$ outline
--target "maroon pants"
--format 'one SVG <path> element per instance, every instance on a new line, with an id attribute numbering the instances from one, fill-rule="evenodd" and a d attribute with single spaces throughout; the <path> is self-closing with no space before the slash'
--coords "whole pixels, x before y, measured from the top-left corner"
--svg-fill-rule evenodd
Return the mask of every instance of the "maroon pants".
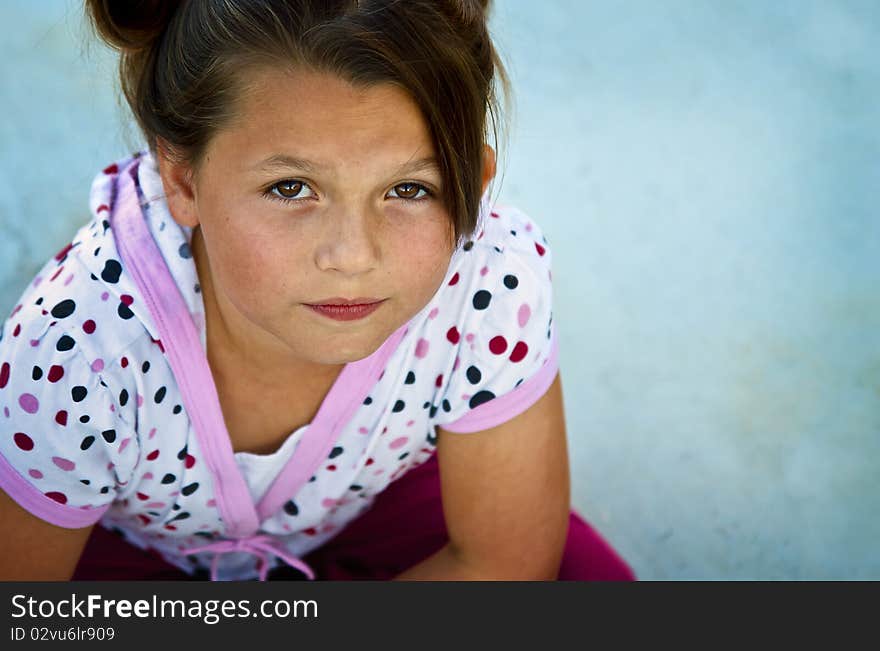
<path id="1" fill-rule="evenodd" d="M 442 510 L 438 467 L 435 454 L 430 460 L 394 482 L 377 497 L 373 507 L 320 548 L 302 558 L 313 568 L 318 580 L 388 580 L 429 556 L 442 547 L 448 540 Z M 73 576 L 73 580 L 185 580 L 193 578 L 167 563 L 155 552 L 146 552 L 134 547 L 100 526 L 96 525 Z M 569 528 L 558 580 L 581 581 L 635 581 L 633 570 L 596 531 L 573 510 L 569 518 Z"/>

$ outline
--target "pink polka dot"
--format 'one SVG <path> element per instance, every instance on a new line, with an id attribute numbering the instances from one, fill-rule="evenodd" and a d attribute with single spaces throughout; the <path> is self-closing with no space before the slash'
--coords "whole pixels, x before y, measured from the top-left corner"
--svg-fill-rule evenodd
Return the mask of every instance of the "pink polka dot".
<path id="1" fill-rule="evenodd" d="M 52 461 L 56 466 L 65 471 L 71 471 L 75 469 L 75 463 L 67 459 L 61 457 L 53 456 Z"/>
<path id="2" fill-rule="evenodd" d="M 217 504 L 216 503 L 215 499 L 212 498 L 207 501 L 206 504 L 207 507 L 213 507 Z"/>
<path id="3" fill-rule="evenodd" d="M 36 397 L 26 392 L 19 397 L 19 403 L 21 407 L 25 412 L 33 414 L 37 412 L 39 408 L 39 403 Z"/>
<path id="4" fill-rule="evenodd" d="M 125 448 L 127 447 L 131 440 L 131 437 L 126 437 L 128 438 L 123 439 L 120 444 L 118 449 L 118 453 L 122 453 Z"/>
<path id="5" fill-rule="evenodd" d="M 417 343 L 415 351 L 415 356 L 419 358 L 423 358 L 427 356 L 429 349 L 429 343 L 425 338 L 420 338 Z"/>
<path id="6" fill-rule="evenodd" d="M 105 291 L 101 295 L 101 299 L 102 301 L 106 301 L 109 297 L 109 293 Z"/>
<path id="7" fill-rule="evenodd" d="M 429 313 L 428 318 L 430 319 L 434 319 L 437 315 L 439 313 L 439 309 L 435 307 Z"/>
<path id="8" fill-rule="evenodd" d="M 71 273 L 65 280 L 63 284 L 65 286 L 69 285 L 72 281 L 74 277 L 75 276 Z"/>
<path id="9" fill-rule="evenodd" d="M 154 427 L 153 429 L 152 427 L 148 434 L 148 439 L 152 439 L 155 436 L 156 432 L 156 428 Z"/>
<path id="10" fill-rule="evenodd" d="M 527 232 L 531 232 L 533 229 L 533 227 L 531 223 L 527 223 L 525 228 Z"/>
<path id="11" fill-rule="evenodd" d="M 154 476 L 152 472 L 147 472 L 142 476 L 142 480 L 148 480 L 153 478 Z"/>
<path id="12" fill-rule="evenodd" d="M 33 283 L 33 287 L 35 288 L 39 285 L 42 280 L 42 278 L 41 276 L 37 276 L 34 281 Z"/>
<path id="13" fill-rule="evenodd" d="M 531 315 L 531 311 L 529 305 L 524 302 L 519 308 L 517 316 L 520 327 L 525 327 L 529 320 Z"/>
<path id="14" fill-rule="evenodd" d="M 389 446 L 390 449 L 397 449 L 403 446 L 408 442 L 409 438 L 404 436 L 397 438 L 390 443 Z"/>
<path id="15" fill-rule="evenodd" d="M 415 420 L 409 420 L 406 424 L 407 427 L 411 427 L 415 422 Z"/>
<path id="16" fill-rule="evenodd" d="M 165 503 L 163 502 L 150 502 L 145 505 L 146 508 L 150 508 L 159 509 L 165 507 Z"/>
<path id="17" fill-rule="evenodd" d="M 138 393 L 136 396 L 136 400 L 137 406 L 138 408 L 142 406 L 144 401 L 144 400 L 143 396 Z"/>
<path id="18" fill-rule="evenodd" d="M 368 434 L 369 432 L 369 430 L 365 427 L 359 427 L 358 432 L 361 434 Z"/>
<path id="19" fill-rule="evenodd" d="M 468 333 L 465 338 L 468 343 L 472 343 L 474 341 L 475 335 L 472 333 Z"/>
<path id="20" fill-rule="evenodd" d="M 43 474 L 42 472 L 37 469 L 29 469 L 28 474 L 33 478 L 38 479 L 42 479 L 44 475 Z"/>
<path id="21" fill-rule="evenodd" d="M 457 356 L 454 363 L 453 370 L 457 370 L 460 364 L 460 358 Z"/>
<path id="22" fill-rule="evenodd" d="M 4 415 L 7 419 L 8 418 L 10 417 L 10 413 L 8 407 L 5 407 L 4 405 Z"/>
<path id="23" fill-rule="evenodd" d="M 30 342 L 31 347 L 36 347 L 38 346 L 40 342 L 36 339 L 31 339 Z"/>
<path id="24" fill-rule="evenodd" d="M 104 361 L 99 358 L 94 361 L 91 366 L 92 371 L 99 372 L 103 370 L 104 366 Z"/>
<path id="25" fill-rule="evenodd" d="M 471 395 L 469 394 L 462 394 L 461 396 L 461 400 L 465 401 L 469 401 L 471 397 Z"/>
<path id="26" fill-rule="evenodd" d="M 484 266 L 480 271 L 480 275 L 483 276 L 484 276 L 488 273 L 489 269 L 487 266 Z"/>
<path id="27" fill-rule="evenodd" d="M 332 508 L 336 506 L 337 504 L 337 500 L 330 498 L 324 498 L 321 503 L 324 508 Z"/>

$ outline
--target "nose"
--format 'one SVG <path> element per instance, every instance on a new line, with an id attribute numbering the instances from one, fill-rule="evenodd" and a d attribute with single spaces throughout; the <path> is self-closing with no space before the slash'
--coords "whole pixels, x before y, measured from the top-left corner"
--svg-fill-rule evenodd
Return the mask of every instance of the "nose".
<path id="1" fill-rule="evenodd" d="M 378 221 L 367 209 L 345 209 L 326 215 L 327 223 L 315 252 L 317 267 L 323 271 L 336 271 L 346 275 L 357 275 L 370 271 L 377 266 L 380 256 Z"/>

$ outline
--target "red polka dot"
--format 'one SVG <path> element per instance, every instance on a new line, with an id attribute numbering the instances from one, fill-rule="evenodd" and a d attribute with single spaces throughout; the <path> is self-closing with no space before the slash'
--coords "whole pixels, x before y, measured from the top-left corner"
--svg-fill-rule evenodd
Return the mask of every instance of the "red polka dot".
<path id="1" fill-rule="evenodd" d="M 21 325 L 19 324 L 17 324 L 13 331 L 13 336 L 16 337 L 20 334 L 21 330 Z"/>
<path id="2" fill-rule="evenodd" d="M 58 365 L 52 365 L 49 370 L 47 377 L 49 381 L 53 383 L 58 381 L 62 378 L 64 374 L 64 370 L 62 366 Z"/>
<path id="3" fill-rule="evenodd" d="M 66 256 L 69 251 L 73 248 L 72 242 L 71 242 L 61 249 L 54 257 L 55 261 L 59 261 Z"/>
<path id="4" fill-rule="evenodd" d="M 528 352 L 528 345 L 524 342 L 520 341 L 515 345 L 510 357 L 510 361 L 515 363 L 520 361 L 525 358 Z"/>
<path id="5" fill-rule="evenodd" d="M 4 389 L 8 382 L 10 374 L 10 366 L 8 362 L 4 362 L 0 368 L 0 389 Z"/>
<path id="6" fill-rule="evenodd" d="M 308 535 L 313 536 L 317 534 L 317 529 L 313 527 L 306 528 L 303 532 Z"/>
<path id="7" fill-rule="evenodd" d="M 121 358 L 121 366 L 122 368 L 126 368 L 127 367 L 129 363 L 127 357 L 125 357 L 125 356 Z"/>
<path id="8" fill-rule="evenodd" d="M 114 163 L 104 168 L 103 173 L 109 175 L 118 173 L 118 168 L 117 164 Z"/>
<path id="9" fill-rule="evenodd" d="M 141 492 L 137 492 L 136 495 L 139 500 L 144 501 L 148 500 L 149 499 L 149 495 Z"/>
<path id="10" fill-rule="evenodd" d="M 491 339 L 489 343 L 489 347 L 491 352 L 497 355 L 503 354 L 506 350 L 508 345 L 505 338 L 499 335 Z"/>
<path id="11" fill-rule="evenodd" d="M 129 295 L 125 294 L 123 294 L 120 298 L 121 302 L 127 306 L 130 306 L 133 302 L 133 297 Z"/>
<path id="12" fill-rule="evenodd" d="M 326 469 L 329 471 L 333 471 L 337 470 L 337 466 L 333 464 L 331 464 L 326 467 Z"/>
<path id="13" fill-rule="evenodd" d="M 185 458 L 185 466 L 187 469 L 191 468 L 195 465 L 196 461 L 195 457 L 189 454 L 187 454 Z"/>
<path id="14" fill-rule="evenodd" d="M 21 449 L 25 451 L 31 451 L 34 447 L 34 443 L 32 439 L 27 435 L 23 433 L 19 432 L 14 435 L 14 441 L 17 446 Z"/>
<path id="15" fill-rule="evenodd" d="M 440 387 L 442 387 L 443 379 L 443 374 L 441 374 L 436 377 L 435 382 L 435 386 L 439 388 Z"/>
<path id="16" fill-rule="evenodd" d="M 141 514 L 138 514 L 138 518 L 141 520 L 144 525 L 146 525 L 150 524 L 151 520 L 150 518 L 145 515 Z"/>
<path id="17" fill-rule="evenodd" d="M 498 213 L 493 211 L 494 212 L 490 212 L 490 216 L 493 218 L 499 218 L 499 214 Z"/>
<path id="18" fill-rule="evenodd" d="M 542 256 L 545 254 L 545 248 L 540 244 L 536 242 L 535 243 L 535 247 L 539 255 Z"/>
<path id="19" fill-rule="evenodd" d="M 374 462 L 375 461 L 371 458 L 368 458 L 365 464 L 365 466 L 369 466 L 373 464 Z"/>
<path id="20" fill-rule="evenodd" d="M 84 332 L 88 334 L 92 334 L 96 329 L 96 325 L 95 321 L 90 319 L 85 322 L 82 327 L 83 327 Z"/>
<path id="21" fill-rule="evenodd" d="M 450 280 L 448 284 L 450 286 L 452 286 L 458 283 L 460 277 L 458 272 L 456 272 Z"/>
<path id="22" fill-rule="evenodd" d="M 446 334 L 446 338 L 453 344 L 457 344 L 460 339 L 460 334 L 455 326 L 454 326 L 448 330 Z"/>
<path id="23" fill-rule="evenodd" d="M 159 457 L 159 451 L 158 449 L 149 453 L 146 458 L 147 460 L 152 461 Z"/>
<path id="24" fill-rule="evenodd" d="M 60 492 L 53 491 L 45 493 L 46 497 L 47 497 L 61 504 L 67 504 L 67 496 Z"/>
<path id="25" fill-rule="evenodd" d="M 96 211 L 98 213 L 105 211 L 109 212 L 111 210 L 110 209 L 109 205 L 105 204 L 100 204 L 102 205 L 99 205 Z"/>
<path id="26" fill-rule="evenodd" d="M 59 410 L 55 416 L 55 420 L 59 425 L 66 426 L 67 424 L 68 413 L 64 410 Z"/>

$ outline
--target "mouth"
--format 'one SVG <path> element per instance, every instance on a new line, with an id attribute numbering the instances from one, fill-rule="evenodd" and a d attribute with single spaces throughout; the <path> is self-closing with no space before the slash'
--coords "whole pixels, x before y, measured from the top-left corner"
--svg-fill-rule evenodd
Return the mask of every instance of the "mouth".
<path id="1" fill-rule="evenodd" d="M 319 304 L 306 304 L 311 310 L 325 317 L 338 321 L 355 321 L 366 317 L 374 312 L 384 303 L 385 299 L 367 298 L 346 299 L 342 298 L 323 299 Z"/>

